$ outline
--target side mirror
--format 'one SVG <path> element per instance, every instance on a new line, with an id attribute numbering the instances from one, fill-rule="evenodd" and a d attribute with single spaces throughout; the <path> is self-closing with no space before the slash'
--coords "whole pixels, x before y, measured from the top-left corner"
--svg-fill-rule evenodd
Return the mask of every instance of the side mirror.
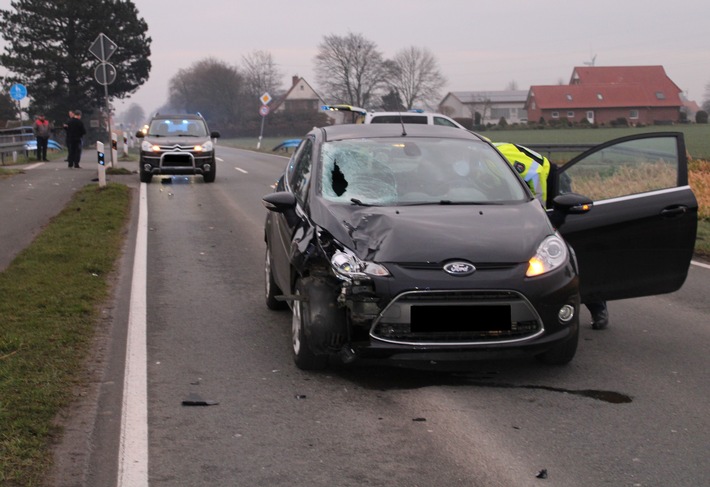
<path id="1" fill-rule="evenodd" d="M 286 213 L 295 209 L 297 204 L 295 196 L 291 193 L 287 192 L 277 192 L 266 195 L 262 198 L 262 202 L 268 210 L 279 213 Z"/>
<path id="2" fill-rule="evenodd" d="M 137 139 L 138 138 L 142 138 L 145 137 L 145 133 L 142 131 L 137 131 L 135 135 Z"/>
<path id="3" fill-rule="evenodd" d="M 210 135 L 210 137 L 214 139 L 218 138 L 222 137 L 221 136 L 220 132 L 216 131 L 212 131 Z"/>
<path id="4" fill-rule="evenodd" d="M 562 212 L 566 214 L 580 214 L 585 213 L 591 210 L 593 206 L 593 201 L 588 197 L 574 193 L 567 193 L 565 194 L 559 195 L 553 199 L 553 210 Z"/>
<path id="5" fill-rule="evenodd" d="M 566 216 L 570 214 L 583 214 L 588 212 L 593 208 L 593 203 L 591 199 L 585 196 L 574 193 L 568 193 L 556 196 L 553 200 L 552 211 L 548 215 L 550 220 L 554 227 L 559 229 L 565 222 Z"/>

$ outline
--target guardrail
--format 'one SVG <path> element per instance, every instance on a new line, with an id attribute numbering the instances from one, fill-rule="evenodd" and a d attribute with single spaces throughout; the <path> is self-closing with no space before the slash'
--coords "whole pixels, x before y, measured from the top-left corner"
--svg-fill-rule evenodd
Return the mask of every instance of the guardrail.
<path id="1" fill-rule="evenodd" d="M 0 129 L 0 158 L 2 165 L 5 165 L 5 160 L 6 156 L 12 154 L 13 159 L 16 159 L 16 153 L 24 153 L 25 158 L 29 161 L 29 150 L 26 149 L 27 142 L 35 139 L 32 126 L 23 126 L 21 127 L 6 129 Z"/>

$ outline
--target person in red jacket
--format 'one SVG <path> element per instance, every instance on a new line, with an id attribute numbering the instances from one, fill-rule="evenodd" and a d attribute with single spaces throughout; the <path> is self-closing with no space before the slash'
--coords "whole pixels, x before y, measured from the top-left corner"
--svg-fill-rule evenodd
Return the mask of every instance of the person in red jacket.
<path id="1" fill-rule="evenodd" d="M 47 155 L 48 142 L 51 132 L 49 122 L 43 114 L 39 114 L 33 128 L 36 139 L 37 151 L 37 160 L 48 162 Z"/>

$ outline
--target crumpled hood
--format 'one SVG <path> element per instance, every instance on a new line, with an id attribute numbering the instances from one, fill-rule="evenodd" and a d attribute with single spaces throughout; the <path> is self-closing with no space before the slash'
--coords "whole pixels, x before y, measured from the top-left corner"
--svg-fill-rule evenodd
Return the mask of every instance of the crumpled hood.
<path id="1" fill-rule="evenodd" d="M 512 205 L 435 205 L 392 207 L 365 207 L 330 204 L 321 199 L 320 204 L 311 205 L 311 217 L 316 224 L 329 232 L 340 242 L 352 250 L 361 259 L 384 263 L 389 262 L 441 262 L 452 259 L 463 259 L 476 263 L 516 263 L 528 261 L 544 237 L 554 232 L 543 208 L 535 201 Z"/>

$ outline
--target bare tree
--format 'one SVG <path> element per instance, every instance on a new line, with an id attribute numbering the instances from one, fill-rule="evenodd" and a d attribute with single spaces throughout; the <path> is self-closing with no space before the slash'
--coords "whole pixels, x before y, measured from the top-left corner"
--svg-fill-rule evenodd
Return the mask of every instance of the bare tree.
<path id="1" fill-rule="evenodd" d="M 146 116 L 144 111 L 142 107 L 136 103 L 132 103 L 127 109 L 120 117 L 123 123 L 132 128 L 137 128 L 146 122 Z"/>
<path id="2" fill-rule="evenodd" d="M 245 102 L 244 91 L 244 78 L 237 68 L 213 58 L 209 58 L 197 62 L 187 69 L 182 69 L 169 81 L 169 103 L 173 109 L 190 113 L 199 112 L 212 124 L 227 132 L 236 126 L 241 121 Z"/>
<path id="3" fill-rule="evenodd" d="M 257 50 L 242 57 L 242 66 L 245 79 L 245 93 L 250 97 L 256 99 L 264 93 L 269 93 L 274 96 L 281 88 L 281 81 L 283 74 L 278 69 L 270 52 L 261 50 Z"/>
<path id="4" fill-rule="evenodd" d="M 387 62 L 388 72 L 387 83 L 393 91 L 399 94 L 402 103 L 406 109 L 412 109 L 417 101 L 427 106 L 437 104 L 440 92 L 446 81 L 440 72 L 434 55 L 427 49 L 412 46 L 397 52 L 392 60 Z"/>
<path id="5" fill-rule="evenodd" d="M 359 34 L 349 34 L 345 36 L 330 35 L 325 36 L 319 47 L 319 51 L 315 58 L 315 70 L 318 83 L 332 103 L 345 103 L 366 108 L 372 103 L 379 89 L 384 85 L 385 73 L 382 54 L 378 51 L 376 45 Z"/>
<path id="6" fill-rule="evenodd" d="M 519 90 L 518 84 L 515 80 L 511 80 L 506 87 L 506 90 L 511 91 L 515 91 Z"/>
<path id="7" fill-rule="evenodd" d="M 705 87 L 704 99 L 702 103 L 702 109 L 707 112 L 710 112 L 710 83 L 707 83 Z"/>

